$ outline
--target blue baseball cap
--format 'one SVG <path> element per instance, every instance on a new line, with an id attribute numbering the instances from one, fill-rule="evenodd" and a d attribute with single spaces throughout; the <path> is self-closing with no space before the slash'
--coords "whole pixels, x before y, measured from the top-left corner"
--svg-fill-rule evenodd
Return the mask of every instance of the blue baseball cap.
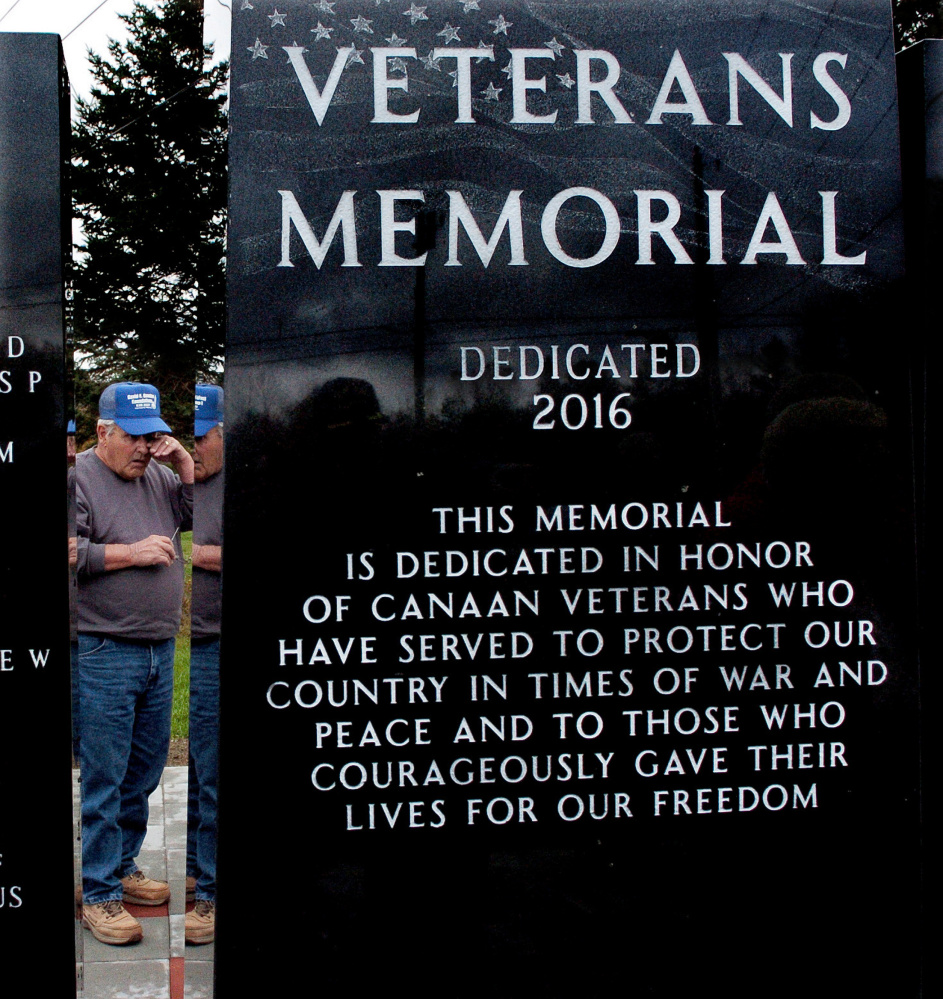
<path id="1" fill-rule="evenodd" d="M 224 393 L 221 387 L 209 384 L 196 384 L 196 390 L 194 436 L 201 437 L 223 422 L 223 413 Z"/>
<path id="2" fill-rule="evenodd" d="M 171 433 L 171 429 L 160 417 L 160 395 L 155 387 L 146 383 L 122 382 L 109 385 L 102 393 L 99 404 L 99 414 L 101 418 L 113 420 L 124 431 L 135 436 L 159 431 Z"/>

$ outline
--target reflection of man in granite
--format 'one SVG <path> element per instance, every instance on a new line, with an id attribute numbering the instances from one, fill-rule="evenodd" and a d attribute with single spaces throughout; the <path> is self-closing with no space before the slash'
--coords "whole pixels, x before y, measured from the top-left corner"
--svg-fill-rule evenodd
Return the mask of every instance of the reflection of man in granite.
<path id="1" fill-rule="evenodd" d="M 197 384 L 195 409 L 193 575 L 191 614 L 190 729 L 190 757 L 188 806 L 187 864 L 188 886 L 194 884 L 196 905 L 185 917 L 185 939 L 188 944 L 210 943 L 215 936 L 216 859 L 220 617 L 220 589 L 222 550 L 223 454 L 223 390 L 215 385 Z"/>
<path id="2" fill-rule="evenodd" d="M 72 744 L 74 760 L 78 761 L 78 687 L 77 664 L 77 570 L 76 503 L 75 465 L 76 461 L 76 447 L 75 443 L 76 425 L 74 419 L 67 422 L 67 473 L 69 596 L 70 646 Z"/>
<path id="3" fill-rule="evenodd" d="M 158 785 L 169 747 L 175 637 L 180 625 L 183 585 L 183 566 L 179 532 L 191 527 L 193 460 L 160 417 L 160 396 L 154 387 L 140 383 L 111 384 L 101 395 L 96 446 L 76 456 L 78 599 L 78 655 L 82 805 L 83 922 L 101 942 L 129 944 L 142 938 L 141 924 L 123 908 L 123 901 L 156 907 L 169 898 L 168 883 L 149 878 L 135 865 L 147 828 L 148 796 Z"/>

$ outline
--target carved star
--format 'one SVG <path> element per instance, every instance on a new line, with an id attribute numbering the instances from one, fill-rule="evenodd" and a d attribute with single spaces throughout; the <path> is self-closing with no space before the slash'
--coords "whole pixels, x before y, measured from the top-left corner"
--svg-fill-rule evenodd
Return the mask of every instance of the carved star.
<path id="1" fill-rule="evenodd" d="M 443 37 L 446 45 L 453 41 L 461 42 L 459 32 L 461 28 L 453 27 L 447 22 L 445 26 L 440 32 L 436 33 L 436 37 Z"/>
<path id="2" fill-rule="evenodd" d="M 458 70 L 455 71 L 449 71 L 448 76 L 452 77 L 453 81 L 452 88 L 458 88 Z"/>
<path id="3" fill-rule="evenodd" d="M 480 10 L 480 8 L 478 0 L 458 0 L 463 6 L 463 13 L 467 14 L 474 10 Z"/>
<path id="4" fill-rule="evenodd" d="M 271 27 L 278 25 L 285 26 L 285 20 L 286 14 L 280 13 L 278 12 L 276 7 L 273 14 L 267 16 L 271 23 Z"/>
<path id="5" fill-rule="evenodd" d="M 389 65 L 390 71 L 401 71 L 404 75 L 408 75 L 407 66 L 403 58 L 397 57 L 390 60 Z"/>
<path id="6" fill-rule="evenodd" d="M 425 12 L 428 6 L 417 6 L 413 1 L 408 11 L 402 12 L 404 16 L 409 16 L 411 20 L 411 24 L 414 25 L 421 20 L 429 20 Z"/>
<path id="7" fill-rule="evenodd" d="M 426 56 L 419 58 L 427 70 L 434 70 L 441 73 L 440 59 L 433 58 L 433 50 L 430 50 Z"/>
<path id="8" fill-rule="evenodd" d="M 405 45 L 408 39 L 404 38 L 400 38 L 394 31 L 391 37 L 387 38 L 386 40 L 389 46 L 394 47 L 401 47 Z"/>
<path id="9" fill-rule="evenodd" d="M 556 57 L 561 57 L 565 50 L 563 45 L 556 40 L 555 35 L 552 40 L 544 43 L 544 46 L 553 51 Z"/>
<path id="10" fill-rule="evenodd" d="M 337 0 L 321 0 L 315 5 L 315 9 L 321 12 L 335 16 L 334 6 L 336 5 Z"/>
<path id="11" fill-rule="evenodd" d="M 325 27 L 319 20 L 316 28 L 310 30 L 317 35 L 315 41 L 318 41 L 325 38 L 329 39 L 334 28 Z"/>
<path id="12" fill-rule="evenodd" d="M 253 10 L 254 6 L 251 4 L 250 0 L 243 0 L 241 5 L 240 10 Z"/>
<path id="13" fill-rule="evenodd" d="M 562 86 L 568 89 L 572 89 L 576 81 L 572 79 L 568 73 L 562 75 L 556 74 L 557 78 Z"/>
<path id="14" fill-rule="evenodd" d="M 359 15 L 355 18 L 348 19 L 353 24 L 355 33 L 374 33 L 371 25 L 373 22 Z"/>
<path id="15" fill-rule="evenodd" d="M 493 34 L 503 33 L 507 37 L 507 29 L 513 25 L 513 22 L 506 21 L 503 14 L 499 14 L 497 18 L 488 21 L 489 24 L 494 25 L 494 29 Z"/>
<path id="16" fill-rule="evenodd" d="M 512 76 L 513 72 L 513 57 L 506 66 L 501 69 L 501 72 L 505 74 L 509 80 Z"/>
<path id="17" fill-rule="evenodd" d="M 497 102 L 499 101 L 499 95 L 503 88 L 496 88 L 491 81 L 485 91 L 481 91 L 482 96 L 484 96 L 486 100 Z"/>
<path id="18" fill-rule="evenodd" d="M 480 63 L 484 58 L 494 62 L 494 49 L 493 45 L 487 45 L 483 42 L 479 41 L 477 48 L 481 54 L 475 55 L 476 62 Z"/>
<path id="19" fill-rule="evenodd" d="M 263 45 L 258 37 L 255 42 L 254 46 L 248 47 L 248 51 L 253 52 L 253 61 L 259 58 L 268 58 L 266 50 L 270 46 Z"/>
<path id="20" fill-rule="evenodd" d="M 364 50 L 359 50 L 354 47 L 351 47 L 348 54 L 347 60 L 345 64 L 345 68 L 357 63 L 364 64 L 362 56 Z M 343 49 L 338 48 L 337 52 L 343 51 Z"/>

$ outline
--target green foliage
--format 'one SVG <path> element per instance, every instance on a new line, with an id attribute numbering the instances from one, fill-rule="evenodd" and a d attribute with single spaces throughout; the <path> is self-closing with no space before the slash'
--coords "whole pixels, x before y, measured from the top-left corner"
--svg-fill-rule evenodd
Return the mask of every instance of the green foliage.
<path id="1" fill-rule="evenodd" d="M 111 381 L 126 379 L 153 382 L 161 392 L 166 418 L 175 431 L 189 425 L 194 383 L 217 369 L 222 355 L 224 303 L 223 267 L 225 211 L 225 66 L 203 72 L 204 59 L 212 54 L 202 45 L 202 5 L 194 0 L 163 0 L 154 10 L 137 1 L 125 17 L 131 36 L 126 44 L 111 41 L 107 58 L 89 54 L 95 81 L 90 101 L 80 101 L 73 131 L 73 186 L 76 214 L 82 221 L 87 244 L 76 266 L 73 311 L 74 341 L 78 356 L 76 415 Z"/>
<path id="2" fill-rule="evenodd" d="M 174 666 L 174 684 L 171 727 L 171 739 L 188 738 L 190 659 L 190 615 L 192 584 L 192 532 L 182 532 L 181 539 L 185 569 L 183 608 L 181 626 L 176 639 Z"/>
<path id="3" fill-rule="evenodd" d="M 894 13 L 895 47 L 897 51 L 924 39 L 943 37 L 943 0 L 894 0 Z"/>
<path id="4" fill-rule="evenodd" d="M 189 731 L 189 694 L 190 672 L 190 639 L 189 634 L 178 636 L 175 649 L 174 668 L 174 681 L 171 723 L 171 739 L 188 739 Z"/>

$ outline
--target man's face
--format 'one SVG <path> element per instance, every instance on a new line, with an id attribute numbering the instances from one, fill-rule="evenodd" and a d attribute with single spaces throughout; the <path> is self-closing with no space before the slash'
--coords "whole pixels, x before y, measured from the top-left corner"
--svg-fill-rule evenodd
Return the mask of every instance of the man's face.
<path id="1" fill-rule="evenodd" d="M 202 482 L 219 472 L 223 464 L 223 436 L 218 426 L 213 428 L 205 435 L 194 438 L 194 477 L 196 482 Z"/>
<path id="2" fill-rule="evenodd" d="M 148 445 L 157 438 L 158 434 L 149 434 L 132 436 L 116 425 L 109 435 L 107 427 L 98 426 L 98 440 L 97 453 L 107 466 L 120 477 L 127 480 L 133 480 L 143 475 L 151 459 Z"/>

